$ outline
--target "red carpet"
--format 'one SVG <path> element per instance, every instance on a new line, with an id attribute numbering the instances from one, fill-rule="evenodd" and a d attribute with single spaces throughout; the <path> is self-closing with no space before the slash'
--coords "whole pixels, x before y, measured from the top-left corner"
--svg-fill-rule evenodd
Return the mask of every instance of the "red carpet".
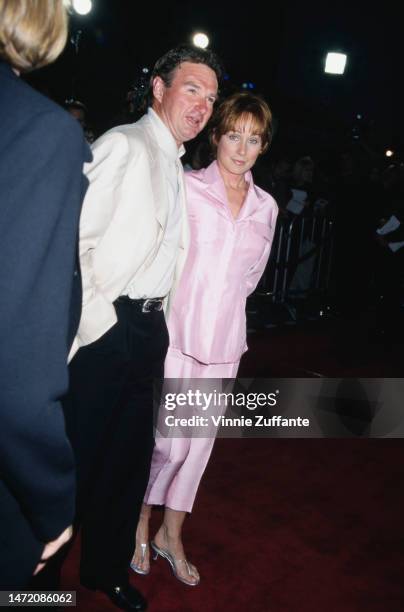
<path id="1" fill-rule="evenodd" d="M 167 563 L 160 559 L 152 565 L 152 573 L 146 577 L 134 577 L 133 581 L 149 599 L 149 607 L 152 612 L 252 611 L 295 612 L 401 612 L 404 608 L 403 562 L 404 536 L 402 513 L 404 502 L 403 482 L 404 478 L 403 442 L 394 440 L 218 440 L 197 499 L 196 509 L 186 524 L 185 541 L 189 556 L 198 567 L 202 577 L 201 585 L 194 588 L 184 586 L 172 576 Z M 64 589 L 77 589 L 78 611 L 114 610 L 106 597 L 77 587 L 77 544 L 64 567 Z M 159 513 L 155 512 L 156 526 Z"/>
<path id="2" fill-rule="evenodd" d="M 161 559 L 153 563 L 151 574 L 146 577 L 133 575 L 133 583 L 147 596 L 151 612 L 348 612 L 402 612 L 404 608 L 404 532 L 402 515 L 404 506 L 404 445 L 402 440 L 336 440 L 218 439 L 198 495 L 194 512 L 185 525 L 184 539 L 190 560 L 197 565 L 201 575 L 201 584 L 194 588 L 183 585 L 174 578 L 167 563 Z M 385 376 L 401 367 L 391 352 L 352 351 L 345 366 L 333 352 L 329 337 L 323 332 L 310 330 L 310 342 L 302 330 L 292 330 L 281 337 L 278 332 L 250 339 L 251 351 L 243 366 L 245 375 L 254 367 L 269 376 L 302 376 L 302 370 L 337 376 Z M 116 610 L 105 596 L 78 587 L 78 541 L 64 567 L 63 588 L 77 590 L 78 610 L 83 612 Z M 152 521 L 155 530 L 161 515 L 157 510 Z"/>
<path id="3" fill-rule="evenodd" d="M 361 325 L 361 321 L 321 320 L 319 321 L 308 321 L 296 326 L 286 326 L 269 329 L 259 329 L 248 337 L 249 350 L 242 358 L 239 375 L 247 377 L 310 377 L 314 376 L 337 377 L 383 377 L 404 377 L 404 340 L 399 338 L 399 329 L 395 341 L 384 341 L 375 335 L 365 322 Z"/>

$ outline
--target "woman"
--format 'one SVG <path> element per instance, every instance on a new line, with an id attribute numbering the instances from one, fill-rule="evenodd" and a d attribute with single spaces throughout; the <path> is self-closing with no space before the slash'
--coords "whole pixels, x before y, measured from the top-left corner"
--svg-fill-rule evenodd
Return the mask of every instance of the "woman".
<path id="1" fill-rule="evenodd" d="M 246 298 L 255 288 L 264 270 L 269 256 L 277 215 L 277 205 L 270 195 L 254 185 L 250 170 L 260 154 L 266 150 L 270 141 L 271 114 L 267 104 L 259 97 L 246 93 L 236 93 L 223 102 L 212 119 L 210 139 L 217 158 L 208 168 L 186 173 L 186 182 L 191 233 L 191 248 L 173 305 L 169 321 L 170 346 L 165 365 L 165 378 L 232 378 L 236 376 L 241 356 L 246 349 L 246 329 L 245 312 Z M 153 504 L 165 505 L 164 520 L 151 545 L 155 554 L 167 559 L 176 577 L 187 585 L 193 586 L 199 583 L 198 570 L 186 560 L 181 538 L 182 525 L 187 512 L 191 512 L 198 486 L 211 452 L 214 439 L 199 438 L 183 439 L 157 438 L 153 457 L 150 478 L 137 530 L 135 554 L 131 566 L 137 573 L 148 574 L 150 567 L 148 537 L 148 524 Z"/>
<path id="2" fill-rule="evenodd" d="M 52 63 L 64 49 L 68 34 L 67 17 L 63 0 L 0 0 L 0 325 L 0 493 L 0 589 L 14 590 L 23 587 L 70 536 L 74 516 L 75 470 L 72 452 L 66 437 L 60 400 L 67 390 L 68 377 L 67 364 L 68 350 L 76 331 L 81 309 L 80 275 L 75 269 L 78 225 L 85 184 L 82 168 L 91 155 L 79 124 L 56 104 L 31 88 L 19 75 Z"/>

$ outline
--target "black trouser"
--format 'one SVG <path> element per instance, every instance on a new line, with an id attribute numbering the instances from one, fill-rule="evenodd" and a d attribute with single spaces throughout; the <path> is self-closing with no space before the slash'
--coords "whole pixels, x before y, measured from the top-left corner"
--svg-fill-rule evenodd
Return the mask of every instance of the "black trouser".
<path id="1" fill-rule="evenodd" d="M 168 334 L 163 311 L 142 312 L 139 302 L 119 300 L 114 303 L 119 321 L 102 338 L 78 351 L 70 366 L 70 389 L 64 405 L 68 433 L 76 456 L 78 479 L 78 520 L 81 525 L 81 562 L 80 573 L 83 581 L 92 582 L 96 586 L 107 587 L 123 583 L 127 578 L 127 572 L 135 544 L 135 534 L 140 510 L 148 480 L 153 446 L 153 387 L 154 379 L 163 377 L 164 362 L 168 346 Z"/>

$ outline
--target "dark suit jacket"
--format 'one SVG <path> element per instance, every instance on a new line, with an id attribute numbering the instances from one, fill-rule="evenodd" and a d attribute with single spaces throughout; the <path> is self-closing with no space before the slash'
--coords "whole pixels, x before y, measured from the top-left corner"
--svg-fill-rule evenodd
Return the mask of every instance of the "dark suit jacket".
<path id="1" fill-rule="evenodd" d="M 22 81 L 6 63 L 0 61 L 0 588 L 17 588 L 27 581 L 40 557 L 44 544 L 56 538 L 73 520 L 75 501 L 75 477 L 72 450 L 67 440 L 60 402 L 68 387 L 67 356 L 80 316 L 81 296 L 80 277 L 76 264 L 78 222 L 86 184 L 82 171 L 84 161 L 89 161 L 91 155 L 79 125 L 70 115 Z"/>

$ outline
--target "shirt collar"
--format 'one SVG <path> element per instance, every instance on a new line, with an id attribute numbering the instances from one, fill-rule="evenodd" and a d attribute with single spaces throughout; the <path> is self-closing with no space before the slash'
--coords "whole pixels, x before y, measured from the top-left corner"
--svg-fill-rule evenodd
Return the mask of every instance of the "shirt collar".
<path id="1" fill-rule="evenodd" d="M 176 142 L 170 131 L 155 111 L 149 106 L 147 113 L 151 123 L 154 134 L 160 147 L 170 160 L 175 161 L 185 153 L 185 148 L 182 144 L 179 148 Z"/>
<path id="2" fill-rule="evenodd" d="M 221 174 L 216 159 L 204 170 L 204 182 L 211 185 L 215 184 L 219 184 L 224 186 L 223 179 Z M 251 171 L 249 170 L 245 175 L 245 179 L 249 184 L 248 190 L 251 191 L 255 188 Z"/>
<path id="3" fill-rule="evenodd" d="M 206 188 L 208 192 L 215 196 L 217 201 L 224 207 L 228 209 L 228 215 L 231 215 L 228 205 L 227 195 L 222 176 L 221 174 L 216 159 L 204 170 L 203 179 Z M 241 221 L 253 215 L 261 202 L 266 200 L 267 194 L 261 195 L 260 191 L 256 189 L 251 171 L 249 171 L 245 174 L 245 178 L 249 185 L 245 200 L 236 221 Z"/>

